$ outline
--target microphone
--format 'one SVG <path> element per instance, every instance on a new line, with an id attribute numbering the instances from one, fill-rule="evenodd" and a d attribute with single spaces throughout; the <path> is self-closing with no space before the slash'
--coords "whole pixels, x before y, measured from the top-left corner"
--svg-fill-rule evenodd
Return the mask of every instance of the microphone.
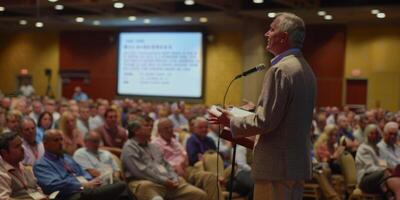
<path id="1" fill-rule="evenodd" d="M 240 74 L 235 77 L 235 79 L 237 79 L 248 75 L 256 72 L 261 71 L 267 68 L 266 67 L 264 64 L 260 64 L 256 66 L 247 70 Z"/>

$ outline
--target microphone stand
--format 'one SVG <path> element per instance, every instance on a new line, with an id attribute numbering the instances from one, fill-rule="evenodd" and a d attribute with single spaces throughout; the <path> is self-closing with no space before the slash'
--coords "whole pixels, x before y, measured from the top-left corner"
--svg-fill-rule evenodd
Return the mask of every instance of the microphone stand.
<path id="1" fill-rule="evenodd" d="M 236 156 L 236 146 L 237 146 L 235 142 L 231 141 L 233 148 L 233 152 L 231 164 L 231 170 L 229 188 L 229 195 L 228 199 L 231 200 L 232 200 L 233 184 L 235 180 L 234 180 Z M 233 82 L 241 77 L 243 77 L 238 75 L 233 79 L 230 82 L 227 89 L 226 89 L 223 100 L 223 104 L 222 106 L 225 110 L 226 98 L 226 97 L 231 86 Z M 218 137 L 218 150 L 219 152 L 220 137 Z M 220 126 L 219 135 L 222 133 L 223 127 L 221 129 L 221 124 Z M 217 162 L 217 170 L 218 168 L 218 163 L 220 162 Z"/>

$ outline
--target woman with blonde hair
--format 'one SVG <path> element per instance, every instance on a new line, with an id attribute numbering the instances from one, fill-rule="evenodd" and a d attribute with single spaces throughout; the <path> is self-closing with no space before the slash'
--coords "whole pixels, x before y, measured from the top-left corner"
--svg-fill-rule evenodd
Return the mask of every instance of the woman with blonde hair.
<path id="1" fill-rule="evenodd" d="M 67 154 L 72 155 L 73 155 L 75 151 L 79 148 L 84 146 L 83 137 L 82 133 L 77 129 L 76 124 L 76 119 L 72 113 L 68 111 L 63 113 L 60 119 L 60 129 L 63 133 L 63 137 L 64 149 Z"/>

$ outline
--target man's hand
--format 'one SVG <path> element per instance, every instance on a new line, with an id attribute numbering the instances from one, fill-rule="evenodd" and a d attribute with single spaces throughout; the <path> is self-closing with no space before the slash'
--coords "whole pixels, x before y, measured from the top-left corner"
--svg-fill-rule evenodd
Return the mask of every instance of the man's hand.
<path id="1" fill-rule="evenodd" d="M 213 112 L 208 111 L 209 115 L 208 121 L 212 124 L 221 124 L 221 125 L 229 127 L 230 125 L 230 121 L 233 116 L 230 112 L 226 110 L 221 108 L 217 108 L 218 111 L 222 113 L 218 116 Z"/>
<path id="2" fill-rule="evenodd" d="M 241 100 L 243 101 L 244 105 L 243 104 L 240 108 L 244 110 L 251 111 L 255 109 L 256 105 L 252 102 L 246 99 Z"/>
<path id="3" fill-rule="evenodd" d="M 97 170 L 93 168 L 89 168 L 87 169 L 86 169 L 89 174 L 93 177 L 97 177 L 101 175 L 101 173 Z"/>
<path id="4" fill-rule="evenodd" d="M 95 188 L 101 185 L 102 183 L 100 179 L 99 178 L 95 178 L 87 182 L 82 184 L 83 187 L 86 188 Z"/>

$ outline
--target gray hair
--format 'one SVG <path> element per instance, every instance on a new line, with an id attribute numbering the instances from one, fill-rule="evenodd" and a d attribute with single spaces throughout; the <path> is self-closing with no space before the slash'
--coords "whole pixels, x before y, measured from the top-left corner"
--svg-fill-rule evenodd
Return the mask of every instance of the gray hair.
<path id="1" fill-rule="evenodd" d="M 398 123 L 394 122 L 389 122 L 387 123 L 386 123 L 384 127 L 384 131 L 385 133 L 389 132 L 390 129 L 394 129 L 398 130 L 399 128 L 399 127 Z"/>
<path id="2" fill-rule="evenodd" d="M 293 47 L 299 48 L 302 48 L 305 37 L 305 24 L 303 20 L 299 17 L 294 14 L 285 12 L 283 12 L 277 14 L 276 19 L 279 19 L 277 28 L 282 32 L 288 32 L 289 42 Z"/>
<path id="3" fill-rule="evenodd" d="M 57 133 L 61 133 L 59 134 L 63 135 L 62 131 L 57 129 L 48 129 L 50 130 L 46 130 L 43 134 L 43 142 L 45 142 L 49 139 L 51 134 Z"/>
<path id="4" fill-rule="evenodd" d="M 371 132 L 376 129 L 379 133 L 378 126 L 375 124 L 370 124 L 368 125 L 367 125 L 364 131 L 364 137 L 368 137 Z"/>

